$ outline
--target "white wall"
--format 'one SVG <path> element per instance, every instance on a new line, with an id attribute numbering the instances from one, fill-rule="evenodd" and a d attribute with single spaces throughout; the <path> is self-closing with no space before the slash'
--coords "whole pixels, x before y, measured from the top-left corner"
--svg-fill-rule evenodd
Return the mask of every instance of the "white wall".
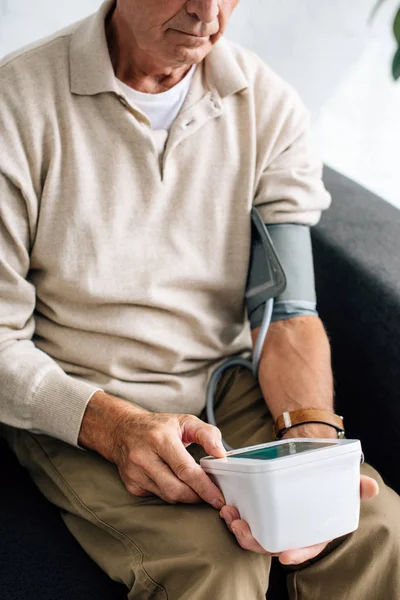
<path id="1" fill-rule="evenodd" d="M 0 0 L 0 56 L 42 37 L 46 36 L 70 23 L 84 17 L 91 12 L 95 11 L 101 2 L 96 0 Z"/>
<path id="2" fill-rule="evenodd" d="M 313 115 L 315 133 L 325 162 L 400 207 L 400 167 L 399 163 L 400 127 L 400 81 L 396 84 L 391 80 L 390 67 L 395 45 L 391 30 L 394 12 L 400 6 L 400 0 L 387 0 L 372 23 L 369 18 L 377 0 L 242 0 L 231 21 L 230 35 L 255 51 L 298 89 Z"/>
<path id="3" fill-rule="evenodd" d="M 388 3 L 373 28 L 374 35 L 357 61 L 349 67 L 346 74 L 322 108 L 315 125 L 315 129 L 325 162 L 340 171 L 359 182 L 400 208 L 400 82 L 394 83 L 391 78 L 390 67 L 395 50 L 395 46 L 391 33 L 391 26 L 393 19 L 393 8 L 400 6 L 400 0 L 396 0 Z"/>
<path id="4" fill-rule="evenodd" d="M 327 163 L 382 195 L 400 206 L 400 170 L 397 165 L 397 149 L 400 138 L 400 83 L 396 85 L 390 80 L 389 69 L 393 43 L 391 39 L 390 22 L 395 8 L 400 0 L 389 0 L 371 27 L 367 19 L 376 0 L 242 0 L 233 16 L 228 34 L 233 39 L 254 50 L 281 74 L 297 87 L 313 115 L 315 132 L 324 159 Z M 95 10 L 100 4 L 100 0 L 0 0 L 0 56 L 68 24 Z"/>
<path id="5" fill-rule="evenodd" d="M 367 19 L 374 0 L 242 0 L 230 23 L 230 35 L 258 54 L 299 90 L 310 109 L 316 114 L 348 69 L 360 56 L 366 44 L 368 31 Z"/>

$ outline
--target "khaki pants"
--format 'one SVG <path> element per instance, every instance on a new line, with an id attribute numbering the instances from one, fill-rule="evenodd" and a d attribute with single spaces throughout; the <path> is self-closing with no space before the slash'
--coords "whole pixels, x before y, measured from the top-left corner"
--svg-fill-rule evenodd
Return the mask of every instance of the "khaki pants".
<path id="1" fill-rule="evenodd" d="M 67 527 L 86 551 L 112 579 L 124 583 L 128 589 L 128 598 L 134 600 L 264 600 L 268 584 L 270 561 L 268 557 L 241 549 L 215 510 L 207 505 L 168 505 L 158 498 L 135 498 L 127 492 L 119 477 L 116 467 L 95 453 L 82 451 L 54 439 L 17 430 L 7 430 L 7 436 L 20 461 L 28 470 L 42 493 L 60 508 Z M 360 526 L 356 532 L 332 543 L 321 556 L 287 572 L 290 600 L 400 600 L 400 499 L 370 466 L 364 464 L 361 471 L 377 479 L 381 493 L 374 500 L 362 503 Z M 257 385 L 249 372 L 236 369 L 227 375 L 219 386 L 216 413 L 217 421 L 227 442 L 234 447 L 262 443 L 272 439 L 272 421 Z M 191 452 L 198 458 L 202 455 L 199 447 L 190 447 Z"/>

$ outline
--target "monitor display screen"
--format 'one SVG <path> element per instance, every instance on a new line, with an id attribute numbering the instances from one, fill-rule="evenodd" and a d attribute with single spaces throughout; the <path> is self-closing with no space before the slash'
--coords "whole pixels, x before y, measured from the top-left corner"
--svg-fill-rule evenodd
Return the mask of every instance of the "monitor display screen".
<path id="1" fill-rule="evenodd" d="M 232 455 L 232 458 L 254 459 L 259 460 L 271 460 L 297 454 L 311 450 L 325 448 L 333 446 L 338 444 L 328 442 L 296 441 L 291 441 L 284 444 L 279 444 L 263 448 L 236 453 Z"/>

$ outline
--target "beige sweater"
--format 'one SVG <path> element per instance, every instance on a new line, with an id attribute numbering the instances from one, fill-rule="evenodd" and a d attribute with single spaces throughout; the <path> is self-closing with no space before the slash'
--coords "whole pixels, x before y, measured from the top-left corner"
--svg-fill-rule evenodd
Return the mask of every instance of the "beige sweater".
<path id="1" fill-rule="evenodd" d="M 12 426 L 45 433 L 75 445 L 88 399 L 99 388 L 154 411 L 199 413 L 204 408 L 206 384 L 212 369 L 224 358 L 250 350 L 249 329 L 244 310 L 244 291 L 249 257 L 251 205 L 258 205 L 266 222 L 315 224 L 330 201 L 321 181 L 321 164 L 310 146 L 308 116 L 295 92 L 253 54 L 221 40 L 196 73 L 187 99 L 168 136 L 154 136 L 145 117 L 120 94 L 105 42 L 104 19 L 112 3 L 108 0 L 96 14 L 42 42 L 6 58 L 0 65 L 0 421 Z"/>

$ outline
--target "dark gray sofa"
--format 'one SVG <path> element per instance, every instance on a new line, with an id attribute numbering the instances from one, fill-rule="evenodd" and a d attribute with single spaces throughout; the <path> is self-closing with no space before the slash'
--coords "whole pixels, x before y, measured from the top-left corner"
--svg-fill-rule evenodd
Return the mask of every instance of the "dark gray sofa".
<path id="1" fill-rule="evenodd" d="M 400 471 L 397 466 L 397 458 L 400 454 L 400 400 L 397 395 L 400 379 L 400 295 L 400 212 L 364 189 L 331 170 L 325 169 L 325 181 L 334 198 L 332 208 L 313 231 L 313 239 L 320 314 L 331 338 L 336 389 L 337 410 L 344 415 L 348 436 L 361 438 L 367 460 L 380 470 L 387 482 L 400 492 Z M 24 470 L 19 467 L 4 443 L 0 443 L 0 600 L 21 600 L 27 598 L 42 600 L 115 600 L 126 598 L 126 589 L 107 578 L 79 547 L 64 526 L 56 509 L 40 496 Z M 267 600 L 282 600 L 286 597 L 284 571 L 275 562 Z"/>

